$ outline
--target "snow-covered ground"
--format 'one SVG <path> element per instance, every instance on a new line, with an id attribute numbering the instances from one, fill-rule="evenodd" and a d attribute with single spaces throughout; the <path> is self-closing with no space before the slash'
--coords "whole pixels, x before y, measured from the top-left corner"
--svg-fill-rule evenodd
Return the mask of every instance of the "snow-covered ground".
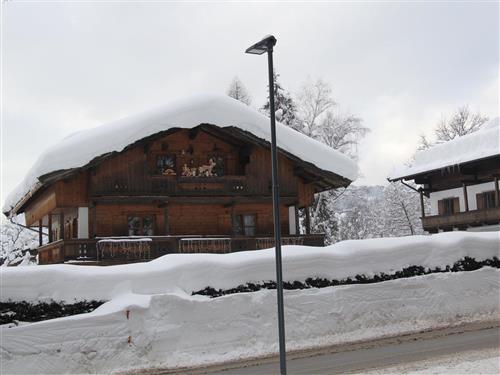
<path id="1" fill-rule="evenodd" d="M 272 250 L 219 255 L 198 254 L 169 255 L 150 263 L 102 268 L 61 265 L 1 270 L 3 298 L 35 300 L 43 297 L 67 300 L 89 298 L 111 300 L 91 313 L 40 322 L 13 328 L 2 328 L 2 373 L 79 373 L 106 372 L 155 366 L 168 367 L 198 365 L 275 353 L 277 349 L 276 293 L 272 290 L 229 295 L 214 299 L 202 296 L 191 296 L 191 292 L 209 285 L 219 288 L 233 287 L 244 282 L 274 279 L 274 259 Z M 412 332 L 470 322 L 500 319 L 499 294 L 500 270 L 486 267 L 472 272 L 441 273 L 374 284 L 364 284 L 316 289 L 285 291 L 285 306 L 288 349 L 301 349 Z M 451 264 L 467 255 L 480 260 L 500 255 L 499 233 L 446 233 L 441 235 L 343 242 L 326 248 L 284 247 L 284 280 L 300 280 L 316 276 L 340 279 L 348 276 L 386 272 L 413 265 L 433 267 Z"/>

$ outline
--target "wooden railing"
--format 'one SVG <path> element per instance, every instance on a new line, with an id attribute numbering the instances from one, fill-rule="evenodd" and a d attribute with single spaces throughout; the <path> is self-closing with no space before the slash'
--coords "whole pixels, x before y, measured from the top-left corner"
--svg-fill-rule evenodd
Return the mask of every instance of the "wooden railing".
<path id="1" fill-rule="evenodd" d="M 274 247 L 274 238 L 270 236 L 261 237 L 228 236 L 224 237 L 213 235 L 215 236 L 153 236 L 147 237 L 148 246 L 144 245 L 145 240 L 131 237 L 112 237 L 89 239 L 69 239 L 56 241 L 38 248 L 39 264 L 45 264 L 69 262 L 84 264 L 94 263 L 101 264 L 111 264 L 142 261 L 153 259 L 171 253 L 225 253 Z M 324 234 L 311 234 L 309 235 L 286 235 L 282 236 L 283 245 L 293 245 L 324 246 Z"/>
<path id="2" fill-rule="evenodd" d="M 488 224 L 495 224 L 500 222 L 500 207 L 462 212 L 450 215 L 439 215 L 429 216 L 422 218 L 423 228 L 428 231 L 436 231 L 440 229 L 450 229 L 456 227 L 465 229 L 470 226 L 478 226 Z"/>

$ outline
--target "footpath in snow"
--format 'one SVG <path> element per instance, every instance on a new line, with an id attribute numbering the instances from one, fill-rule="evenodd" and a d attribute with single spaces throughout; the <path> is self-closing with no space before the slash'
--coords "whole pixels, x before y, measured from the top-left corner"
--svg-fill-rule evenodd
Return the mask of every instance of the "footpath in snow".
<path id="1" fill-rule="evenodd" d="M 2 371 L 6 373 L 88 373 L 120 371 L 154 366 L 159 367 L 191 366 L 271 354 L 277 351 L 277 334 L 275 290 L 228 295 L 213 299 L 203 296 L 191 296 L 191 292 L 205 287 L 230 288 L 243 283 L 274 279 L 274 255 L 272 249 L 221 255 L 209 254 L 169 255 L 148 263 L 108 267 L 90 267 L 63 265 L 2 269 L 2 300 L 50 300 L 96 299 L 109 301 L 91 313 L 50 320 L 12 328 L 1 327 L 2 340 L 1 347 Z M 471 322 L 500 320 L 499 294 L 500 270 L 488 267 L 476 271 L 433 274 L 372 284 L 347 285 L 328 288 L 284 291 L 288 350 L 296 350 L 401 334 Z M 454 232 L 430 236 L 349 241 L 323 248 L 301 247 L 284 247 L 284 281 L 302 281 L 309 277 L 340 279 L 360 274 L 368 276 L 383 272 L 389 273 L 414 265 L 432 268 L 450 265 L 466 256 L 481 260 L 500 256 L 499 232 L 481 233 Z"/>

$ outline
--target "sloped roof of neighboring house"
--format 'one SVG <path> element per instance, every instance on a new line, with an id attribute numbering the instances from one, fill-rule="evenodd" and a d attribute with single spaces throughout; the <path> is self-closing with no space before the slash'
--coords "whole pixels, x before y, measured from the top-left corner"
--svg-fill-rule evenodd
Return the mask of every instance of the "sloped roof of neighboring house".
<path id="1" fill-rule="evenodd" d="M 477 131 L 434 146 L 428 149 L 420 151 L 415 155 L 415 159 L 411 166 L 404 166 L 392 173 L 389 179 L 393 181 L 403 179 L 410 179 L 416 175 L 470 162 L 500 155 L 500 116 L 490 121 Z"/>
<path id="2" fill-rule="evenodd" d="M 221 95 L 198 95 L 173 102 L 161 107 L 87 130 L 77 132 L 67 137 L 41 154 L 22 182 L 8 195 L 3 208 L 3 213 L 10 214 L 12 210 L 27 201 L 42 185 L 42 177 L 57 172 L 71 170 L 84 167 L 97 158 L 113 153 L 122 151 L 131 144 L 153 135 L 170 129 L 193 128 L 202 124 L 208 124 L 223 128 L 235 128 L 267 143 L 271 141 L 269 118 L 235 99 Z M 357 164 L 345 155 L 321 143 L 282 124 L 277 123 L 277 141 L 279 150 L 292 155 L 301 160 L 311 164 L 320 171 L 335 174 L 349 181 L 356 180 L 358 173 Z"/>

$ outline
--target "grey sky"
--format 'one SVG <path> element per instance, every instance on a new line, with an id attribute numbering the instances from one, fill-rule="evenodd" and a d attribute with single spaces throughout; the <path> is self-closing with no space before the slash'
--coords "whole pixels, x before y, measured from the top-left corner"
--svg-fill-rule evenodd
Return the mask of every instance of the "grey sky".
<path id="1" fill-rule="evenodd" d="M 439 118 L 465 103 L 491 117 L 499 116 L 499 6 L 497 2 L 483 3 L 291 3 L 287 4 L 213 3 L 18 3 L 2 2 L 3 110 L 2 167 L 4 197 L 22 178 L 40 153 L 47 147 L 70 133 L 156 106 L 175 98 L 203 91 L 224 93 L 233 76 L 238 75 L 253 96 L 253 106 L 260 107 L 266 99 L 266 58 L 243 54 L 245 48 L 266 34 L 274 34 L 278 40 L 275 52 L 275 64 L 284 87 L 294 93 L 308 77 L 321 77 L 330 83 L 340 111 L 348 111 L 360 116 L 371 131 L 359 147 L 362 177 L 357 184 L 382 184 L 394 166 L 408 159 L 413 154 L 420 133 L 428 133 Z"/>

